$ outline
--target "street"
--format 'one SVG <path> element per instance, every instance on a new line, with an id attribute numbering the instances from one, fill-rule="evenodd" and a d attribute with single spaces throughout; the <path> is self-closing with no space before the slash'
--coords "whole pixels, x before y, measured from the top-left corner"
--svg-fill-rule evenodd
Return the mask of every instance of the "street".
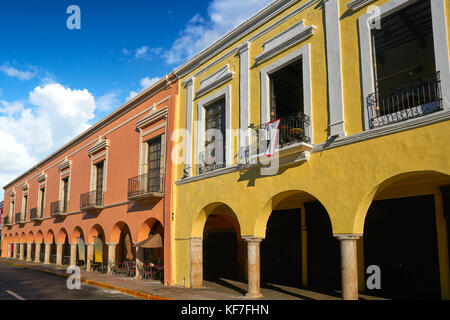
<path id="1" fill-rule="evenodd" d="M 66 283 L 66 279 L 61 277 L 51 275 L 25 268 L 20 268 L 4 263 L 0 263 L 0 300 L 137 300 L 138 298 L 120 293 L 115 291 L 99 288 L 81 283 L 81 289 L 68 290 Z"/>

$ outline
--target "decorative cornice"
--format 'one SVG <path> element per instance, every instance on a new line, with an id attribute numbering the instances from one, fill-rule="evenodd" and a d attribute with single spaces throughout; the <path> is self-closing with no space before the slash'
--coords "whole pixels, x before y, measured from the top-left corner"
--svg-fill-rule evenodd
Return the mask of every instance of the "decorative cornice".
<path id="1" fill-rule="evenodd" d="M 235 73 L 229 70 L 229 65 L 227 65 L 222 68 L 207 78 L 202 81 L 201 82 L 201 88 L 195 93 L 196 97 L 197 98 L 202 96 L 216 88 L 229 81 L 233 79 Z"/>
<path id="2" fill-rule="evenodd" d="M 136 126 L 138 129 L 142 129 L 144 127 L 149 125 L 154 122 L 167 116 L 168 112 L 168 108 L 167 106 L 155 111 L 152 110 L 147 116 L 140 120 L 136 122 Z"/>
<path id="3" fill-rule="evenodd" d="M 71 167 L 72 161 L 70 160 L 65 159 L 65 160 L 62 164 L 58 166 L 58 171 L 60 171 L 60 172 L 66 169 Z"/>
<path id="4" fill-rule="evenodd" d="M 28 190 L 28 186 L 29 187 L 27 182 L 25 182 L 21 187 L 21 188 L 23 191 Z"/>
<path id="5" fill-rule="evenodd" d="M 47 174 L 43 173 L 38 177 L 36 178 L 38 179 L 36 179 L 38 183 L 42 182 L 42 181 L 46 180 L 47 176 Z"/>
<path id="6" fill-rule="evenodd" d="M 284 31 L 267 41 L 263 45 L 264 49 L 262 53 L 254 58 L 254 59 L 258 65 L 268 60 L 281 52 L 286 50 L 291 47 L 307 39 L 313 35 L 317 28 L 313 25 L 306 27 L 303 20 Z"/>
<path id="7" fill-rule="evenodd" d="M 9 192 L 10 197 L 14 197 L 16 192 L 15 193 L 15 189 L 14 189 L 12 190 L 11 190 L 10 194 Z"/>
<path id="8" fill-rule="evenodd" d="M 100 151 L 108 148 L 109 146 L 109 140 L 107 139 L 102 140 L 104 141 L 100 141 L 92 147 L 88 149 L 88 153 L 90 157 L 91 156 L 96 153 Z"/>
<path id="9" fill-rule="evenodd" d="M 373 2 L 376 0 L 354 0 L 347 4 L 347 7 L 352 11 L 356 11 L 368 4 Z"/>

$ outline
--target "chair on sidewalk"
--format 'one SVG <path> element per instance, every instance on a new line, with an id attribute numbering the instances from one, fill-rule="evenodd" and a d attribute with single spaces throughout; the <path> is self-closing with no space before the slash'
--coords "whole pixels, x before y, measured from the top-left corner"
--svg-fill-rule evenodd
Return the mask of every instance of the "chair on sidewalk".
<path id="1" fill-rule="evenodd" d="M 125 267 L 123 263 L 121 263 L 116 260 L 115 262 L 115 266 L 116 274 L 119 275 L 126 275 L 127 272 Z"/>
<path id="2" fill-rule="evenodd" d="M 125 263 L 126 275 L 130 277 L 134 277 L 135 276 L 136 268 L 135 270 L 135 265 L 132 264 L 131 261 L 125 261 Z"/>
<path id="3" fill-rule="evenodd" d="M 117 274 L 117 270 L 116 267 L 112 261 L 108 261 L 109 271 L 107 274 L 110 275 L 115 275 Z"/>

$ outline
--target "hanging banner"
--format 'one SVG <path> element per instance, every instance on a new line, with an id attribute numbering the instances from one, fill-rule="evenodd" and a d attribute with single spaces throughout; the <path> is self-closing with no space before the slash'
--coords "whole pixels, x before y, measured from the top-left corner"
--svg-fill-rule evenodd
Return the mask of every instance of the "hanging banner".
<path id="1" fill-rule="evenodd" d="M 94 235 L 94 262 L 103 262 L 102 255 L 102 250 L 103 246 L 102 241 L 99 237 L 95 237 Z"/>
<path id="2" fill-rule="evenodd" d="M 77 244 L 78 249 L 78 253 L 79 261 L 84 261 L 85 263 L 85 243 L 83 239 L 81 238 L 77 238 L 78 240 L 78 246 Z"/>
<path id="3" fill-rule="evenodd" d="M 276 146 L 277 148 L 278 142 L 278 135 L 279 129 L 280 119 L 277 119 L 267 124 L 268 126 L 267 130 L 268 136 L 270 142 L 266 152 L 266 157 L 271 157 L 274 153 Z"/>

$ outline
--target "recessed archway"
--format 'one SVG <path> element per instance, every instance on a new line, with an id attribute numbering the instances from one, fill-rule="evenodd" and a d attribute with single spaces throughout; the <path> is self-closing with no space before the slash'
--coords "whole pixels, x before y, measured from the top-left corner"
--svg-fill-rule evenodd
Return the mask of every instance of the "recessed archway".
<path id="1" fill-rule="evenodd" d="M 367 291 L 372 294 L 396 299 L 433 299 L 448 298 L 450 290 L 448 282 L 448 221 L 445 217 L 443 206 L 450 201 L 442 196 L 446 185 L 450 187 L 450 176 L 430 171 L 419 171 L 400 174 L 385 180 L 378 186 L 366 215 L 364 223 L 364 258 L 361 262 L 363 268 L 370 266 L 376 266 L 380 268 L 383 280 L 381 288 Z"/>
<path id="2" fill-rule="evenodd" d="M 123 263 L 125 261 L 131 261 L 136 259 L 136 247 L 133 246 L 133 242 L 131 233 L 129 228 L 127 224 L 121 221 L 116 223 L 113 228 L 111 234 L 111 243 L 117 243 L 115 254 L 117 259 L 119 263 Z"/>
<path id="3" fill-rule="evenodd" d="M 86 266 L 86 260 L 87 248 L 85 240 L 84 233 L 81 227 L 77 226 L 76 226 L 73 231 L 70 240 L 71 244 L 76 243 L 77 245 L 75 263 L 78 267 L 82 265 Z"/>
<path id="4" fill-rule="evenodd" d="M 340 261 L 340 249 L 339 242 L 333 235 L 331 220 L 326 208 L 322 205 L 321 201 L 309 193 L 298 190 L 287 190 L 273 196 L 267 203 L 270 213 L 265 215 L 265 237 L 261 242 L 260 254 L 261 286 L 283 285 L 289 287 L 306 287 L 317 290 L 324 290 L 328 291 L 339 290 L 341 286 Z"/>

